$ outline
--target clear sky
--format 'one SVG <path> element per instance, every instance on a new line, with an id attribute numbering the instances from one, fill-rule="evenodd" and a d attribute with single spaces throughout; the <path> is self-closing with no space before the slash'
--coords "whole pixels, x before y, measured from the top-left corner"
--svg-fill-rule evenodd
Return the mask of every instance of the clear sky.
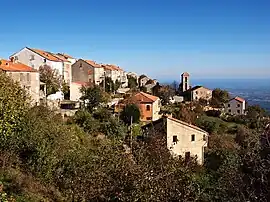
<path id="1" fill-rule="evenodd" d="M 16 0 L 12 1 L 2 0 L 1 5 L 0 57 L 6 57 L 26 46 L 42 49 L 53 52 L 64 52 L 78 58 L 92 59 L 98 62 L 117 64 L 127 71 L 134 71 L 140 74 L 144 73 L 159 79 L 178 79 L 181 72 L 187 71 L 197 78 L 249 78 L 254 76 L 258 78 L 270 77 L 270 0 L 264 0 L 75 0 L 44 0 L 40 1 L 28 0 Z"/>

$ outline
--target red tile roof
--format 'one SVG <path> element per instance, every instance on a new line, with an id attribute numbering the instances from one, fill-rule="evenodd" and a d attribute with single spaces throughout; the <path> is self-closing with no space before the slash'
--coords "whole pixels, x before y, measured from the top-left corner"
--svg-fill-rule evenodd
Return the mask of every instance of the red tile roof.
<path id="1" fill-rule="evenodd" d="M 181 75 L 184 76 L 190 76 L 188 72 L 185 72 Z"/>
<path id="2" fill-rule="evenodd" d="M 242 98 L 237 96 L 238 97 L 232 98 L 238 101 L 243 103 L 244 101 L 245 103 L 245 99 Z"/>
<path id="3" fill-rule="evenodd" d="M 142 102 L 141 103 L 145 102 L 149 103 L 148 102 L 152 103 L 156 101 L 156 100 L 160 98 L 157 97 L 143 92 L 140 92 L 136 94 L 132 97 L 132 100 L 134 100 L 138 102 Z"/>
<path id="4" fill-rule="evenodd" d="M 61 62 L 63 61 L 59 58 L 55 56 L 55 54 L 45 51 L 37 49 L 31 48 L 27 48 L 30 50 L 38 54 L 46 59 L 52 61 Z"/>
<path id="5" fill-rule="evenodd" d="M 67 54 L 63 53 L 57 53 L 57 55 L 59 55 L 63 56 L 67 59 L 73 59 L 75 58 Z"/>
<path id="6" fill-rule="evenodd" d="M 119 66 L 110 64 L 104 64 L 101 66 L 103 66 L 105 70 L 112 70 L 123 71 Z"/>
<path id="7" fill-rule="evenodd" d="M 90 60 L 84 60 L 85 62 L 92 66 L 96 68 L 101 68 L 102 66 L 94 61 Z"/>
<path id="8" fill-rule="evenodd" d="M 7 60 L 1 59 L 0 69 L 4 70 L 5 71 L 16 72 L 20 71 L 18 72 L 36 72 L 38 71 L 28 66 L 18 62 L 15 63 Z"/>

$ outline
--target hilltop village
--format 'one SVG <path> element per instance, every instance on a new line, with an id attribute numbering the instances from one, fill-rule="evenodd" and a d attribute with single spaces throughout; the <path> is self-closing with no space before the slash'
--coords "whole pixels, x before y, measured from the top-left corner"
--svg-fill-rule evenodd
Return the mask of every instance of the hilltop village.
<path id="1" fill-rule="evenodd" d="M 161 121 L 165 121 L 167 129 L 166 133 L 168 149 L 175 154 L 187 157 L 192 156 L 197 156 L 199 164 L 203 164 L 204 149 L 207 145 L 207 139 L 208 133 L 202 129 L 187 122 L 184 122 L 173 117 L 172 114 L 163 112 L 167 105 L 171 104 L 184 103 L 188 104 L 197 102 L 202 104 L 204 110 L 214 110 L 233 115 L 245 115 L 246 102 L 243 98 L 237 97 L 229 99 L 221 106 L 213 108 L 210 105 L 214 91 L 203 86 L 192 86 L 190 73 L 185 72 L 181 74 L 179 86 L 161 86 L 157 80 L 152 79 L 145 75 L 139 75 L 133 72 L 126 73 L 121 67 L 116 65 L 97 63 L 96 61 L 87 59 L 77 59 L 65 53 L 55 53 L 33 48 L 26 47 L 11 55 L 9 60 L 2 59 L 0 68 L 10 76 L 14 80 L 19 82 L 23 88 L 27 90 L 31 97 L 33 105 L 37 105 L 44 104 L 61 113 L 63 117 L 73 116 L 82 106 L 83 88 L 98 86 L 110 95 L 110 97 L 105 104 L 111 110 L 114 115 L 120 114 L 128 103 L 136 104 L 140 110 L 140 121 L 146 130 L 150 122 L 152 126 Z"/>
<path id="2" fill-rule="evenodd" d="M 210 89 L 206 86 L 192 85 L 192 74 L 179 72 L 179 80 L 169 85 L 160 84 L 158 80 L 151 78 L 146 75 L 125 71 L 123 67 L 113 64 L 105 64 L 92 60 L 73 57 L 65 53 L 54 53 L 43 50 L 26 47 L 11 55 L 8 59 L 0 59 L 0 101 L 1 106 L 0 141 L 0 201 L 10 195 L 9 202 L 14 197 L 20 201 L 248 201 L 256 201 L 258 196 L 267 198 L 267 184 L 264 179 L 270 175 L 266 160 L 269 152 L 269 115 L 260 106 L 249 106 L 244 98 L 231 96 L 225 89 Z M 265 188 L 257 190 L 257 186 Z"/>

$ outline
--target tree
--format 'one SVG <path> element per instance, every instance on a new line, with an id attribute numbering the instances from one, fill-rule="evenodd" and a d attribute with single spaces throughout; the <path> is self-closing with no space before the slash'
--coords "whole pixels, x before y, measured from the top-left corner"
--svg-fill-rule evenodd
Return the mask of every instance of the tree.
<path id="1" fill-rule="evenodd" d="M 51 67 L 47 65 L 42 65 L 44 66 L 40 66 L 39 70 L 40 74 L 40 81 L 45 83 L 46 84 L 47 94 L 48 95 L 56 93 L 58 91 L 59 91 L 61 83 L 61 77 L 56 70 L 51 68 Z"/>
<path id="2" fill-rule="evenodd" d="M 158 82 L 157 85 L 153 87 L 153 89 L 152 90 L 154 95 L 159 97 L 161 100 L 162 104 L 168 104 L 170 100 L 170 98 L 174 96 L 175 94 L 174 90 L 169 85 L 165 86 L 160 86 Z"/>
<path id="3" fill-rule="evenodd" d="M 15 82 L 3 72 L 0 72 L 0 146 L 8 147 L 11 146 L 7 143 L 11 140 L 10 136 L 17 136 L 17 134 L 23 127 L 22 123 L 24 118 L 24 116 L 27 112 L 29 106 L 30 100 L 25 90 L 21 88 L 19 84 Z"/>
<path id="4" fill-rule="evenodd" d="M 229 101 L 230 98 L 229 95 L 228 91 L 224 90 L 219 89 L 221 88 L 217 88 L 213 90 L 212 95 L 211 105 L 215 107 L 223 107 L 223 104 Z"/>
<path id="5" fill-rule="evenodd" d="M 140 111 L 137 105 L 135 104 L 127 104 L 123 110 L 120 115 L 120 117 L 123 121 L 125 123 L 129 125 L 131 124 L 131 118 L 133 123 L 138 123 L 140 119 Z"/>
<path id="6" fill-rule="evenodd" d="M 137 79 L 131 76 L 128 76 L 128 87 L 132 89 L 136 89 L 138 85 L 137 80 Z"/>
<path id="7" fill-rule="evenodd" d="M 98 107 L 101 103 L 105 101 L 105 97 L 103 92 L 100 87 L 95 85 L 96 86 L 91 86 L 87 87 L 83 86 L 81 89 L 81 91 L 82 95 L 80 99 L 84 102 L 87 108 L 90 112 L 93 112 L 94 108 Z"/>

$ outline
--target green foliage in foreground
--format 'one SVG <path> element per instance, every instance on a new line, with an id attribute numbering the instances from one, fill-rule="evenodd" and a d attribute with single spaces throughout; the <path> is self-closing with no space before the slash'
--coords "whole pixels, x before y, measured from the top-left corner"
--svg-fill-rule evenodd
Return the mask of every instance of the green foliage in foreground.
<path id="1" fill-rule="evenodd" d="M 156 130 L 156 137 L 148 138 L 143 141 L 134 141 L 130 152 L 123 138 L 114 138 L 124 133 L 119 129 L 125 126 L 103 108 L 96 109 L 91 113 L 87 111 L 79 111 L 74 118 L 74 122 L 64 123 L 61 117 L 44 107 L 27 108 L 21 98 L 25 96 L 24 92 L 17 85 L 9 83 L 17 94 L 10 98 L 12 92 L 7 85 L 7 91 L 0 86 L 0 96 L 3 101 L 1 108 L 4 113 L 5 122 L 1 125 L 2 129 L 0 139 L 0 180 L 4 185 L 2 193 L 6 193 L 1 200 L 5 201 L 5 197 L 13 197 L 18 201 L 203 201 L 227 201 L 231 202 L 254 201 L 268 201 L 270 192 L 269 188 L 270 176 L 269 168 L 270 164 L 269 145 L 262 148 L 259 141 L 261 133 L 255 132 L 244 126 L 238 127 L 234 135 L 214 131 L 209 138 L 209 147 L 206 152 L 204 167 L 198 166 L 194 161 L 186 162 L 179 158 L 173 158 L 166 148 L 166 139 Z M 202 123 L 212 130 L 211 119 Z M 95 137 L 98 132 L 107 135 L 103 139 Z M 6 118 L 16 116 L 16 121 Z M 11 82 L 2 75 L 6 83 Z M 8 97 L 12 100 L 15 104 L 9 101 Z"/>

